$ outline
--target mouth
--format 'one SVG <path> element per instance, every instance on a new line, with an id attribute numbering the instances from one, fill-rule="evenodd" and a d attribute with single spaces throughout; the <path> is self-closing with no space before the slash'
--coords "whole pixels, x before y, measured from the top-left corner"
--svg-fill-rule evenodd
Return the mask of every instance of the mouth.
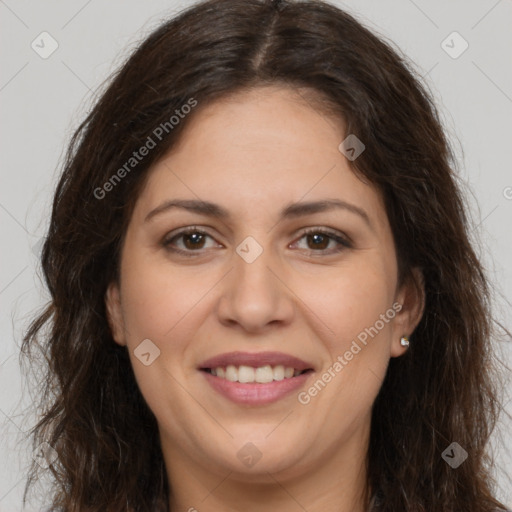
<path id="1" fill-rule="evenodd" d="M 293 378 L 314 370 L 313 365 L 295 356 L 279 352 L 258 352 L 254 353 L 237 351 L 218 355 L 202 362 L 198 369 L 220 379 L 224 379 L 231 382 L 250 383 L 259 383 L 263 384 Z"/>
<path id="2" fill-rule="evenodd" d="M 232 352 L 219 355 L 209 359 L 200 364 L 198 368 L 211 388 L 218 393 L 238 405 L 251 406 L 263 406 L 277 401 L 289 396 L 301 387 L 305 386 L 315 371 L 314 366 L 297 357 L 278 352 L 261 352 L 257 353 L 241 352 Z"/>
<path id="3" fill-rule="evenodd" d="M 236 366 L 232 364 L 227 366 L 219 366 L 215 368 L 200 368 L 200 370 L 220 379 L 224 379 L 231 382 L 267 384 L 276 381 L 280 381 L 297 377 L 304 374 L 314 372 L 312 368 L 303 369 L 303 370 L 292 367 L 286 367 L 282 365 L 267 365 L 255 367 L 244 365 Z"/>

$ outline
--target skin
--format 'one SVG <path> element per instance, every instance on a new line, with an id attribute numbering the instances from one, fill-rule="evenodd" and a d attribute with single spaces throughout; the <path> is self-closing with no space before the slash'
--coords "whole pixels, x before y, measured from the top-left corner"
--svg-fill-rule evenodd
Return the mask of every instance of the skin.
<path id="1" fill-rule="evenodd" d="M 390 226 L 379 192 L 358 179 L 337 147 L 346 136 L 342 123 L 327 119 L 293 90 L 274 86 L 240 93 L 196 111 L 177 146 L 154 166 L 135 206 L 122 249 L 120 283 L 111 283 L 105 297 L 114 341 L 127 346 L 140 390 L 156 417 L 170 485 L 173 491 L 170 511 L 267 511 L 352 512 L 365 510 L 366 461 L 372 406 L 381 386 L 390 358 L 404 355 L 399 337 L 411 334 L 422 316 L 423 291 L 410 280 L 399 288 L 397 280 L 397 260 Z M 374 324 L 397 302 L 402 308 L 323 389 L 305 405 L 298 402 L 297 391 L 272 404 L 256 406 L 237 405 L 213 390 L 197 367 L 205 359 L 228 351 L 282 351 L 312 363 L 316 371 L 303 388 L 307 389 L 347 351 L 360 332 Z M 311 214 L 292 219 L 279 219 L 280 211 L 293 202 L 339 199 L 365 210 L 369 223 L 346 208 Z M 230 219 L 220 219 L 175 208 L 145 220 L 147 214 L 166 201 L 176 199 L 207 199 L 230 211 Z M 204 239 L 177 238 L 172 243 L 193 256 L 178 255 L 161 244 L 179 229 L 194 226 L 208 234 Z M 249 235 L 264 249 L 261 255 L 249 264 L 236 253 L 236 247 Z M 334 231 L 350 239 L 351 247 L 340 246 L 334 239 L 313 240 L 302 232 L 309 227 Z M 147 367 L 133 353 L 145 338 L 157 346 L 161 354 Z M 263 455 L 251 468 L 241 463 L 236 453 L 251 441 Z"/>

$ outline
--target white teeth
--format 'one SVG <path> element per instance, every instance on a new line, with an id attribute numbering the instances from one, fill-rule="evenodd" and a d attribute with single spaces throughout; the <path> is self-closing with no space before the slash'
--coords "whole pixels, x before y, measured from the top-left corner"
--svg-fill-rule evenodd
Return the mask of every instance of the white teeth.
<path id="1" fill-rule="evenodd" d="M 232 365 L 228 365 L 226 368 L 225 377 L 228 381 L 234 382 L 238 381 L 238 371 L 236 367 Z"/>
<path id="2" fill-rule="evenodd" d="M 255 381 L 259 383 L 268 383 L 273 381 L 274 379 L 273 370 L 271 366 L 267 365 L 262 367 L 258 367 L 255 371 Z"/>
<path id="3" fill-rule="evenodd" d="M 284 379 L 285 377 L 285 370 L 283 365 L 278 365 L 273 368 L 273 379 L 279 381 Z"/>
<path id="4" fill-rule="evenodd" d="M 229 364 L 226 368 L 222 367 L 213 368 L 210 370 L 212 375 L 226 379 L 232 382 L 249 383 L 269 383 L 273 381 L 280 381 L 286 378 L 291 378 L 300 374 L 302 372 L 291 367 L 285 367 L 281 365 L 272 366 L 268 365 L 256 368 L 244 365 L 237 367 Z"/>
<path id="5" fill-rule="evenodd" d="M 254 368 L 247 366 L 240 365 L 238 369 L 238 381 L 241 383 L 247 383 L 254 382 L 255 378 L 255 373 Z"/>

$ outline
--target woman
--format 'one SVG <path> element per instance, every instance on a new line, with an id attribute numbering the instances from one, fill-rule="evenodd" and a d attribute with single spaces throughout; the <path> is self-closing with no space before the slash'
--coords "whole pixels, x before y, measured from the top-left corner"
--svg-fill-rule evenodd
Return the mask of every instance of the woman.
<path id="1" fill-rule="evenodd" d="M 487 281 L 469 242 L 465 208 L 452 171 L 453 159 L 431 100 L 398 54 L 344 12 L 320 1 L 212 0 L 191 7 L 153 32 L 124 65 L 73 138 L 57 190 L 42 262 L 52 301 L 27 332 L 23 347 L 27 356 L 38 342 L 48 354 L 47 407 L 34 432 L 34 443 L 53 455 L 47 465 L 55 478 L 52 511 L 220 511 L 224 510 L 337 511 L 478 511 L 505 510 L 494 497 L 485 449 L 498 412 L 489 360 L 490 324 Z M 52 326 L 46 339 L 37 336 L 45 325 Z"/>

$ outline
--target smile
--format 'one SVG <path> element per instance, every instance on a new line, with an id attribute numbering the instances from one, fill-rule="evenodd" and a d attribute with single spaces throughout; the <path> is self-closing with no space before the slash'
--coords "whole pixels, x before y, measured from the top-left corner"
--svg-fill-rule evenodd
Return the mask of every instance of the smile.
<path id="1" fill-rule="evenodd" d="M 282 365 L 270 366 L 272 365 L 266 365 L 255 368 L 250 366 L 243 365 L 237 366 L 231 364 L 226 367 L 206 368 L 205 371 L 218 378 L 227 380 L 231 382 L 248 383 L 258 383 L 263 384 L 295 377 L 307 372 L 312 371 L 311 369 L 301 370 L 290 367 L 286 367 Z"/>

